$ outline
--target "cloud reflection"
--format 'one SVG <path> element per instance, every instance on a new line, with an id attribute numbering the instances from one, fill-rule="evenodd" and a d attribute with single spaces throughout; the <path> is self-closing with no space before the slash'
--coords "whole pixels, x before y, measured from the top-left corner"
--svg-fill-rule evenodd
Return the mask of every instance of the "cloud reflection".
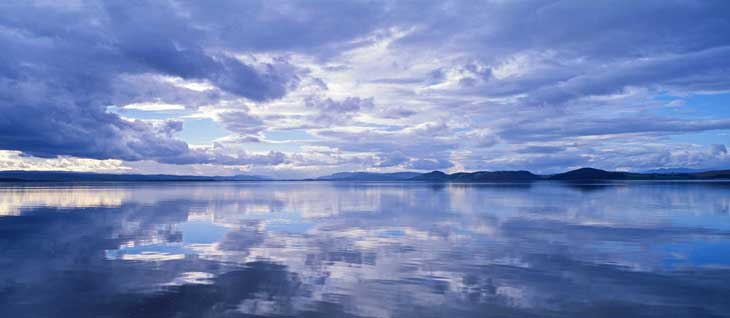
<path id="1" fill-rule="evenodd" d="M 89 187 L 67 187 L 61 192 L 57 187 L 51 188 L 42 187 L 32 188 L 18 187 L 12 188 L 2 187 L 0 190 L 0 216 L 16 215 L 20 215 L 23 209 L 31 209 L 35 207 L 50 207 L 62 209 L 100 207 L 119 207 L 125 199 L 127 191 L 121 188 L 113 189 L 97 189 Z"/>
<path id="2" fill-rule="evenodd" d="M 412 183 L 276 183 L 183 184 L 154 186 L 119 186 L 92 190 L 80 188 L 1 189 L 16 196 L 1 202 L 11 202 L 18 212 L 0 219 L 0 310 L 12 316 L 46 316 L 225 317 L 277 315 L 327 317 L 357 316 L 378 317 L 478 316 L 485 315 L 531 317 L 600 316 L 724 316 L 730 309 L 725 300 L 730 291 L 723 283 L 730 275 L 730 259 L 723 254 L 730 241 L 727 185 L 696 183 L 613 183 L 592 191 L 550 182 L 519 186 L 453 184 L 436 187 Z M 58 200 L 69 193 L 77 199 Z"/>

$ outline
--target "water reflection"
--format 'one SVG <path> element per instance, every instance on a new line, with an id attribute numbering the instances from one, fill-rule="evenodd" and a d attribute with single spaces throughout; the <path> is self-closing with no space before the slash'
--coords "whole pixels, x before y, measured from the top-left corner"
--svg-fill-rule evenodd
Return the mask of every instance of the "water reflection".
<path id="1" fill-rule="evenodd" d="M 725 183 L 624 183 L 593 185 L 538 183 L 524 185 L 381 183 L 183 183 L 109 184 L 31 187 L 6 184 L 0 190 L 0 300 L 0 317 L 236 317 L 240 316 L 395 317 L 493 316 L 502 317 L 727 317 L 730 312 L 730 254 L 730 185 Z"/>

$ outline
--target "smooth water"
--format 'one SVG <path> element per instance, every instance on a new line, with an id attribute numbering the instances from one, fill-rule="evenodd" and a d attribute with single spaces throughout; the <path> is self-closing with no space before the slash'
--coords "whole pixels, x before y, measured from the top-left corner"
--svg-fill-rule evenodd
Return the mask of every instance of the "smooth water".
<path id="1" fill-rule="evenodd" d="M 127 183 L 44 185 L 0 184 L 0 317 L 227 317 L 262 316 L 335 317 L 730 317 L 730 183 L 626 183 L 582 185 L 540 182 L 522 185 L 391 183 L 245 182 L 237 183 Z"/>

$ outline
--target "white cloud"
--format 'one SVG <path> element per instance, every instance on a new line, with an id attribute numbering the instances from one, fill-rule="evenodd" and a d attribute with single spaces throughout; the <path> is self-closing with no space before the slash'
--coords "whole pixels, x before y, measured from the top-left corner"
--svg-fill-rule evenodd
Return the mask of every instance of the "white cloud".
<path id="1" fill-rule="evenodd" d="M 156 103 L 152 102 L 143 102 L 139 103 L 128 104 L 121 107 L 124 109 L 129 109 L 147 111 L 161 111 L 180 110 L 184 110 L 185 106 L 177 104 Z"/>

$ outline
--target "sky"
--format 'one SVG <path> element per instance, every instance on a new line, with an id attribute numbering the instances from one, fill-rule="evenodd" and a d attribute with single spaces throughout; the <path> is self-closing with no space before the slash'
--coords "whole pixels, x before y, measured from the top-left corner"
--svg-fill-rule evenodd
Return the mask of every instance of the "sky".
<path id="1" fill-rule="evenodd" d="M 80 1 L 3 1 L 0 5 L 0 170 L 51 170 L 208 175 L 256 174 L 277 177 L 311 177 L 341 171 L 428 171 L 529 170 L 539 173 L 552 173 L 585 166 L 628 171 L 683 167 L 702 169 L 730 168 L 730 1 L 514 1 L 496 0 L 474 1 Z"/>

